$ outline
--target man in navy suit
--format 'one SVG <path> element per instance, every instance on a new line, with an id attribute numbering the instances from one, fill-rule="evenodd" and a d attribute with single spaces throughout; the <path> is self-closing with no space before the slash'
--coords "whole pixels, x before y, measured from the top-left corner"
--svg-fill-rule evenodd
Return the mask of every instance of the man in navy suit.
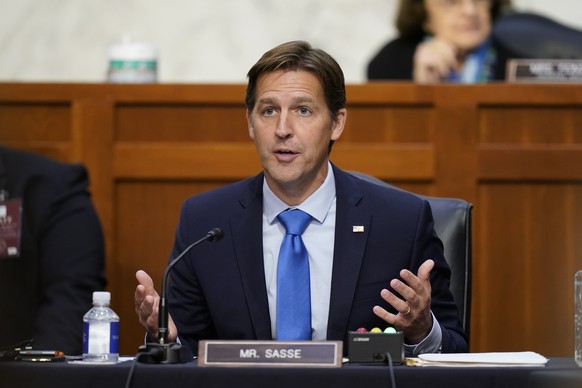
<path id="1" fill-rule="evenodd" d="M 188 254 L 173 270 L 168 293 L 168 304 L 170 313 L 169 338 L 187 345 L 196 353 L 198 341 L 204 339 L 251 339 L 268 340 L 277 338 L 277 257 L 286 230 L 276 216 L 288 208 L 301 209 L 312 217 L 302 237 L 309 256 L 311 315 L 311 339 L 316 340 L 345 340 L 349 331 L 365 328 L 393 326 L 405 333 L 405 350 L 408 356 L 431 352 L 466 352 L 468 346 L 449 287 L 450 271 L 443 256 L 442 244 L 434 232 L 432 214 L 428 203 L 411 194 L 365 182 L 337 168 L 328 160 L 332 145 L 341 136 L 347 117 L 344 76 L 337 62 L 322 50 L 312 48 L 307 42 L 296 41 L 283 44 L 265 53 L 249 72 L 246 99 L 248 131 L 255 143 L 264 171 L 256 176 L 188 199 L 183 206 L 172 255 L 172 259 L 215 226 L 224 229 L 224 240 L 214 244 L 202 244 Z M 138 271 L 135 299 L 137 316 L 149 335 L 156 338 L 158 334 L 158 297 L 152 279 L 143 271 Z"/>

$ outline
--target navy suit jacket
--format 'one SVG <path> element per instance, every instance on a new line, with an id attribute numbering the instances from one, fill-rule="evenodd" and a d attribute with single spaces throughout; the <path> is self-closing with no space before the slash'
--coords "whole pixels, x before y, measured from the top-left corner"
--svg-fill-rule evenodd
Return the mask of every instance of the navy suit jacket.
<path id="1" fill-rule="evenodd" d="M 334 167 L 337 198 L 337 209 L 334 254 L 327 340 L 346 340 L 347 332 L 363 327 L 370 329 L 374 327 L 384 328 L 388 325 L 371 311 L 375 304 L 394 311 L 380 296 L 380 290 L 389 287 L 390 280 L 399 277 L 399 270 L 406 268 L 415 273 L 425 260 L 431 258 L 437 263 L 431 274 L 432 296 L 431 308 L 442 328 L 442 352 L 468 352 L 467 343 L 449 286 L 450 270 L 443 256 L 442 244 L 434 232 L 432 214 L 427 202 L 411 194 L 366 182 Z M 180 339 L 196 353 L 199 339 L 272 339 L 264 272 L 262 237 L 262 195 L 263 173 L 255 177 L 189 198 L 183 206 L 172 257 L 176 256 L 190 244 L 205 235 L 214 227 L 223 228 L 225 237 L 222 241 L 202 244 L 191 251 L 173 270 L 168 289 L 168 302 L 169 310 L 178 328 Z M 364 226 L 364 233 L 353 233 L 353 226 Z"/>

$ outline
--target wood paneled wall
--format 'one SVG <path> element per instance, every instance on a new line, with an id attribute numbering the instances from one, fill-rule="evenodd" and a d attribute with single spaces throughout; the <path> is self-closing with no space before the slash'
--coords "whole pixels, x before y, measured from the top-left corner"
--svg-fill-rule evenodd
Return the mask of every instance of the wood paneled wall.
<path id="1" fill-rule="evenodd" d="M 424 86 L 402 83 L 348 85 L 348 123 L 342 139 L 335 144 L 331 159 L 343 169 L 363 171 L 417 193 L 465 198 L 475 204 L 474 221 L 472 351 L 504 351 L 535 350 L 547 356 L 571 356 L 573 351 L 573 274 L 582 267 L 582 87 L 573 85 L 538 85 Z M 136 269 L 144 269 L 160 280 L 169 255 L 181 203 L 188 196 L 256 174 L 261 168 L 247 132 L 243 102 L 245 85 L 119 85 L 97 84 L 22 84 L 0 83 L 0 143 L 41 153 L 63 161 L 84 163 L 90 171 L 92 195 L 105 231 L 107 246 L 107 269 L 113 306 L 121 317 L 121 349 L 124 354 L 133 354 L 144 337 L 133 310 Z"/>

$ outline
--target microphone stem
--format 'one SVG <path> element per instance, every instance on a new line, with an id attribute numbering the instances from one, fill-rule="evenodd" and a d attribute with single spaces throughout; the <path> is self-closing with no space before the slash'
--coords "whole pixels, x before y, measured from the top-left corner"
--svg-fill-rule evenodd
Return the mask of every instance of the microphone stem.
<path id="1" fill-rule="evenodd" d="M 169 317 L 169 312 L 167 307 L 166 290 L 166 286 L 170 271 L 178 262 L 185 255 L 194 247 L 207 240 L 211 240 L 215 238 L 215 234 L 209 233 L 206 236 L 188 246 L 179 256 L 172 261 L 170 263 L 165 270 L 163 275 L 160 301 L 159 305 L 158 332 L 158 340 L 160 344 L 167 344 L 168 342 L 169 329 L 168 325 Z"/>

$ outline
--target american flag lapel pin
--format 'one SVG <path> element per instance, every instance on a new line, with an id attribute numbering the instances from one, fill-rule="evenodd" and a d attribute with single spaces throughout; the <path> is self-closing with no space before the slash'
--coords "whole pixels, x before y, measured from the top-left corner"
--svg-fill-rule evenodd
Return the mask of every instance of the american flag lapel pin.
<path id="1" fill-rule="evenodd" d="M 363 233 L 364 231 L 364 226 L 354 225 L 353 228 L 353 233 Z"/>

